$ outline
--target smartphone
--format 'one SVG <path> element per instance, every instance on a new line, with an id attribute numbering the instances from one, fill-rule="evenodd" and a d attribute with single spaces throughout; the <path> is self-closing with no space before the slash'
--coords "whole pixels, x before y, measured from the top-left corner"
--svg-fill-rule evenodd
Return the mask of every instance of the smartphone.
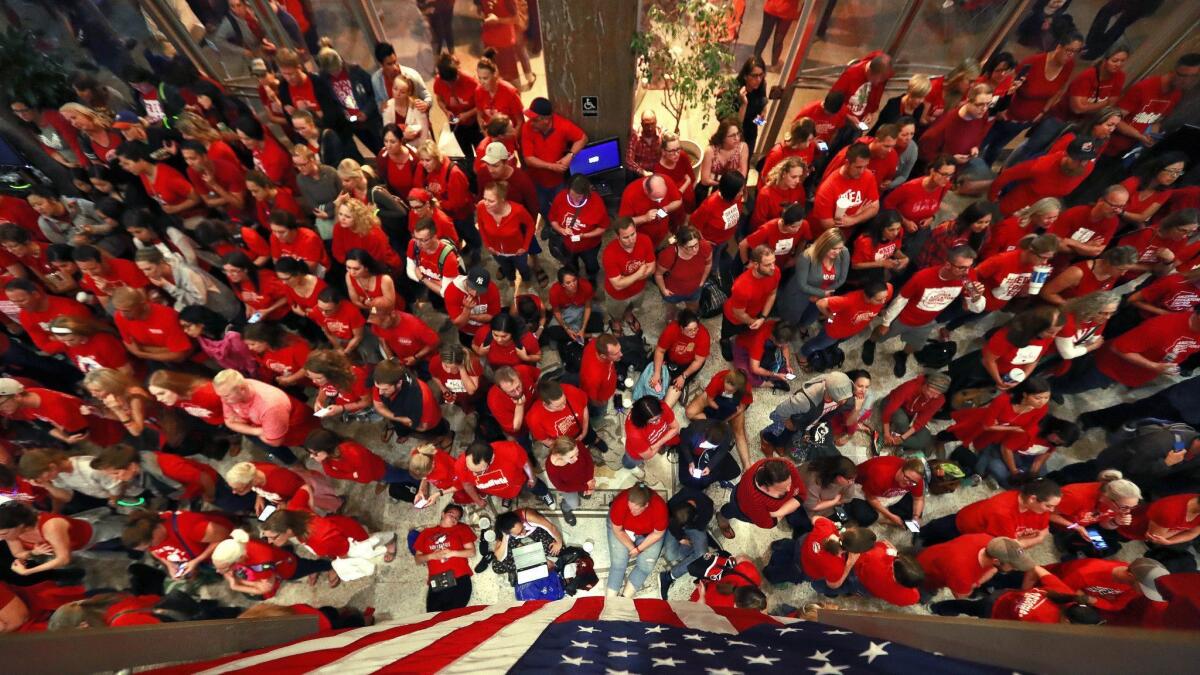
<path id="1" fill-rule="evenodd" d="M 821 152 L 828 152 L 829 148 L 828 144 L 823 141 L 817 141 L 816 145 Z"/>
<path id="2" fill-rule="evenodd" d="M 839 505 L 839 506 L 834 507 L 834 513 L 836 520 L 843 521 L 847 520 L 847 515 L 844 507 Z"/>
<path id="3" fill-rule="evenodd" d="M 910 532 L 915 533 L 920 533 L 920 525 L 914 520 L 905 520 L 905 525 Z"/>
<path id="4" fill-rule="evenodd" d="M 276 505 L 267 504 L 264 508 L 258 517 L 259 522 L 265 522 L 277 509 Z"/>
<path id="5" fill-rule="evenodd" d="M 1087 527 L 1085 530 L 1093 546 L 1097 551 L 1102 552 L 1106 551 L 1108 548 L 1108 544 L 1095 527 Z"/>
<path id="6" fill-rule="evenodd" d="M 860 121 L 857 125 L 860 130 L 864 132 L 868 131 L 869 130 L 869 126 L 865 123 Z"/>
<path id="7" fill-rule="evenodd" d="M 1019 68 L 1015 76 L 1015 80 L 1024 80 L 1028 75 L 1031 69 L 1031 64 L 1026 64 Z"/>
<path id="8" fill-rule="evenodd" d="M 761 126 L 765 125 L 766 121 L 763 117 L 760 116 L 753 119 L 753 123 L 759 126 Z"/>
<path id="9" fill-rule="evenodd" d="M 790 373 L 790 372 L 785 374 L 785 378 L 789 381 L 791 381 L 795 380 L 797 376 L 793 373 Z"/>
<path id="10" fill-rule="evenodd" d="M 257 323 L 263 319 L 261 312 L 255 312 L 247 319 L 247 323 L 253 324 Z"/>
<path id="11" fill-rule="evenodd" d="M 656 216 L 659 218 L 664 218 L 668 217 L 668 213 L 663 209 L 659 208 L 656 212 Z"/>

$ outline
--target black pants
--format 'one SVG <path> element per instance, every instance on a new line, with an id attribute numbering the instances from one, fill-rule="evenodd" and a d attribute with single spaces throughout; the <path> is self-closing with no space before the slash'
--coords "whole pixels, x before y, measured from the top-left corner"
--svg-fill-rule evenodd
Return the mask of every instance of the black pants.
<path id="1" fill-rule="evenodd" d="M 863 527 L 867 527 L 873 524 L 878 520 L 879 516 L 878 512 L 868 503 L 862 499 L 854 499 L 843 506 L 848 520 Z M 911 512 L 911 500 L 910 502 L 910 514 Z"/>
<path id="2" fill-rule="evenodd" d="M 965 615 L 980 618 L 990 618 L 994 604 L 1001 592 L 997 591 L 981 599 L 955 599 L 932 603 L 930 607 L 932 613 L 941 616 Z"/>
<path id="3" fill-rule="evenodd" d="M 781 64 L 781 58 L 784 46 L 784 41 L 791 27 L 795 20 L 783 19 L 764 12 L 762 16 L 762 21 L 759 35 L 754 46 L 754 54 L 760 57 L 769 38 L 774 34 L 771 52 L 771 65 Z"/>
<path id="4" fill-rule="evenodd" d="M 425 16 L 431 35 L 431 45 L 435 59 L 443 49 L 452 53 L 455 48 L 455 43 L 453 29 L 453 10 L 447 11 L 436 9 L 430 14 Z"/>
<path id="5" fill-rule="evenodd" d="M 475 156 L 475 148 L 483 139 L 482 133 L 475 121 L 469 121 L 453 126 L 453 133 L 468 163 L 473 163 Z"/>
<path id="6" fill-rule="evenodd" d="M 432 612 L 450 610 L 465 607 L 470 601 L 472 594 L 472 584 L 470 576 L 457 577 L 455 586 L 449 588 L 437 590 L 430 588 L 427 593 L 426 604 L 426 612 Z"/>
<path id="7" fill-rule="evenodd" d="M 949 541 L 961 535 L 956 523 L 956 512 L 931 521 L 923 526 L 918 536 L 923 546 L 931 546 Z"/>
<path id="8" fill-rule="evenodd" d="M 297 564 L 295 574 L 289 579 L 294 580 L 299 579 L 307 576 L 332 570 L 332 561 L 324 558 L 316 559 L 310 559 L 297 557 Z"/>
<path id="9" fill-rule="evenodd" d="M 290 466 L 299 461 L 293 451 L 288 446 L 273 446 L 266 443 L 256 436 L 246 436 L 250 441 L 252 445 L 264 451 L 272 458 L 284 465 Z"/>

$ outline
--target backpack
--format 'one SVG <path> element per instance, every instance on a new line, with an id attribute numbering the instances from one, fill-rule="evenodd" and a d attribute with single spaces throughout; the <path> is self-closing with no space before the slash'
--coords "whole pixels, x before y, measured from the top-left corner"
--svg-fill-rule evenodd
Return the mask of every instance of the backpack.
<path id="1" fill-rule="evenodd" d="M 813 354 L 808 358 L 808 364 L 811 370 L 815 372 L 826 372 L 831 370 L 835 370 L 841 367 L 845 360 L 845 353 L 838 345 L 834 345 Z"/>
<path id="2" fill-rule="evenodd" d="M 518 601 L 543 600 L 550 601 L 562 599 L 565 594 L 563 583 L 558 574 L 550 574 L 543 578 L 516 585 L 515 590 L 515 596 Z"/>
<path id="3" fill-rule="evenodd" d="M 975 387 L 959 390 L 953 394 L 950 401 L 950 406 L 952 410 L 970 409 L 983 407 L 989 404 L 996 395 L 996 390 L 992 387 Z"/>
<path id="4" fill-rule="evenodd" d="M 948 494 L 957 490 L 966 474 L 957 463 L 946 460 L 935 460 L 929 464 L 931 478 L 929 482 L 929 490 L 931 494 L 936 495 Z"/>
<path id="5" fill-rule="evenodd" d="M 914 356 L 917 362 L 926 368 L 938 370 L 947 367 L 955 357 L 957 350 L 957 345 L 951 341 L 929 340 Z"/>
<path id="6" fill-rule="evenodd" d="M 1129 441 L 1147 434 L 1163 430 L 1170 430 L 1177 439 L 1186 436 L 1194 436 L 1197 432 L 1193 427 L 1184 423 L 1160 418 L 1146 417 L 1129 421 L 1123 424 L 1116 430 L 1110 433 L 1107 439 L 1109 446 L 1114 446 Z"/>
<path id="7" fill-rule="evenodd" d="M 556 562 L 564 591 L 569 595 L 574 596 L 576 592 L 590 590 L 600 581 L 594 569 L 594 559 L 583 549 L 576 546 L 568 546 L 561 550 Z M 568 566 L 574 564 L 573 574 L 568 576 Z"/>

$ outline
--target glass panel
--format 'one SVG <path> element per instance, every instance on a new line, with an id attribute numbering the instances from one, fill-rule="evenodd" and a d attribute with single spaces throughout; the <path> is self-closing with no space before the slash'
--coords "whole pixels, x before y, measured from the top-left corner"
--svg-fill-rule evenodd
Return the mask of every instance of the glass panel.
<path id="1" fill-rule="evenodd" d="M 376 67 L 373 54 L 374 41 L 370 34 L 365 32 L 357 19 L 357 15 L 348 6 L 346 0 L 312 0 L 311 4 L 314 16 L 309 18 L 311 29 L 305 37 L 305 42 L 317 43 L 316 36 L 329 37 L 343 58 L 347 62 L 356 64 L 372 72 Z M 390 12 L 394 12 L 390 6 L 404 3 L 388 3 Z M 300 5 L 298 1 L 284 3 Z M 316 44 L 307 46 L 311 51 Z"/>
<path id="2" fill-rule="evenodd" d="M 1143 0 L 1136 2 L 1116 2 L 1109 0 L 1041 0 L 1035 2 L 1017 25 L 1004 48 L 1021 58 L 1052 46 L 1051 22 L 1060 25 L 1072 25 L 1088 38 L 1084 57 L 1087 61 L 1097 58 L 1116 40 L 1121 39 L 1134 48 L 1136 58 L 1139 45 L 1145 45 L 1157 54 L 1155 43 L 1187 17 L 1194 17 L 1198 3 Z M 1096 25 L 1097 17 L 1102 21 Z"/>
<path id="3" fill-rule="evenodd" d="M 926 0 L 907 34 L 904 38 L 896 56 L 914 70 L 924 72 L 928 70 L 925 66 L 932 65 L 947 69 L 964 59 L 975 57 L 1004 19 L 1011 5 L 1001 0 L 988 0 L 969 2 L 956 2 L 952 0 Z"/>

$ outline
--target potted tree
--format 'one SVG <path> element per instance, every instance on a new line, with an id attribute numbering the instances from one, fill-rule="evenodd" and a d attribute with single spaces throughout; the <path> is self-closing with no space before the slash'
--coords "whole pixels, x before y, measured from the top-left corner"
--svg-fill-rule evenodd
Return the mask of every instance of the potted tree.
<path id="1" fill-rule="evenodd" d="M 659 3 L 651 3 L 645 18 L 645 30 L 634 34 L 631 47 L 638 60 L 638 76 L 644 87 L 660 89 L 662 93 L 662 105 L 674 120 L 673 131 L 678 135 L 685 112 L 710 109 L 713 120 L 736 113 L 738 109 L 736 80 L 732 70 L 733 55 L 729 38 L 729 26 L 733 16 L 732 6 L 720 0 L 679 0 L 665 8 Z M 693 167 L 698 166 L 701 156 L 701 145 L 691 139 L 681 139 L 681 144 L 692 160 Z"/>

